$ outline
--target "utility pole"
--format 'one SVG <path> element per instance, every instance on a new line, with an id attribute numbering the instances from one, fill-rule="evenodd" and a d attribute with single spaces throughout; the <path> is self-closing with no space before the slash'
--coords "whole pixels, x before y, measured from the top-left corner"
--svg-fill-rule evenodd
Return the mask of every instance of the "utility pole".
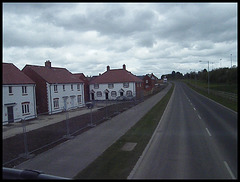
<path id="1" fill-rule="evenodd" d="M 231 55 L 231 69 L 232 67 L 232 53 Z"/>

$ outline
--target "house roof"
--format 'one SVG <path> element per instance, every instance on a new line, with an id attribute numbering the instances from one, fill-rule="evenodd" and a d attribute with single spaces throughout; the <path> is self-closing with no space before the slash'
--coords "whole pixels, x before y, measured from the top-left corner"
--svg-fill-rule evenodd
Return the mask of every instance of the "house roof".
<path id="1" fill-rule="evenodd" d="M 83 80 L 82 80 L 74 75 L 65 68 L 51 67 L 44 66 L 26 65 L 23 69 L 23 71 L 27 69 L 30 69 L 36 73 L 41 77 L 47 82 L 52 84 L 55 83 L 83 83 Z"/>
<path id="2" fill-rule="evenodd" d="M 10 63 L 2 63 L 2 84 L 34 84 L 36 83 L 25 74 L 17 68 L 14 64 Z"/>
<path id="3" fill-rule="evenodd" d="M 125 69 L 126 68 L 120 69 L 112 69 L 111 71 L 109 67 L 108 70 L 101 75 L 95 78 L 94 80 L 90 81 L 90 84 L 94 84 L 96 83 L 100 84 L 105 83 L 116 83 L 133 82 L 142 82 L 142 80 L 138 78 L 138 77 L 134 75 L 130 72 Z"/>

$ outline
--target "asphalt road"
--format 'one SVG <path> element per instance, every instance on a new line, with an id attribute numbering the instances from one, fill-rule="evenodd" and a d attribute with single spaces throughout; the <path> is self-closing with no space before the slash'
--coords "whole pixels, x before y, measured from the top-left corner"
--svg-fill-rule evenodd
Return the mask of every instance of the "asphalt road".
<path id="1" fill-rule="evenodd" d="M 237 113 L 232 111 L 197 93 L 181 82 L 175 82 L 175 89 L 167 107 L 154 134 L 145 150 L 129 176 L 128 179 L 237 179 Z"/>

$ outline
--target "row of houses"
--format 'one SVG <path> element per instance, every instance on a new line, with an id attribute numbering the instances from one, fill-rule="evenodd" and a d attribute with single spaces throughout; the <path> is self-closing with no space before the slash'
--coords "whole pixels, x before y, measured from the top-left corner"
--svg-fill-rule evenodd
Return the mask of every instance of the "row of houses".
<path id="1" fill-rule="evenodd" d="M 15 122 L 35 118 L 39 114 L 43 113 L 52 114 L 61 112 L 65 109 L 81 107 L 85 106 L 85 102 L 95 100 L 114 100 L 119 96 L 132 96 L 137 98 L 141 97 L 144 90 L 148 91 L 156 85 L 158 78 L 152 74 L 148 74 L 144 76 L 136 76 L 126 70 L 126 66 L 125 63 L 121 69 L 111 69 L 108 65 L 106 71 L 98 76 L 90 77 L 85 77 L 84 73 L 73 74 L 65 68 L 52 67 L 51 62 L 47 60 L 44 66 L 30 65 L 26 65 L 21 71 L 13 63 L 2 63 L 2 71 L 3 75 L 2 90 L 3 104 L 2 102 L 3 123 Z"/>

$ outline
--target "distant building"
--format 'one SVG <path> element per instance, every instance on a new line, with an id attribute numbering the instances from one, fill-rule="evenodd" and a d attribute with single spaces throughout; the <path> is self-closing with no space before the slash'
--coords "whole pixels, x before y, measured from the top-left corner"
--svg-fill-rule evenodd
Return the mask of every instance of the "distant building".
<path id="1" fill-rule="evenodd" d="M 37 114 L 36 113 L 36 109 L 35 86 L 35 82 L 26 75 L 15 66 L 14 64 L 10 63 L 2 63 L 2 118 L 3 124 L 11 123 L 12 122 L 17 122 L 26 119 L 26 120 L 35 118 Z"/>
<path id="2" fill-rule="evenodd" d="M 137 97 L 137 98 L 141 96 L 141 92 L 143 89 L 143 84 L 142 86 L 143 81 L 136 76 L 134 75 L 130 72 L 126 70 L 126 65 L 124 64 L 122 69 L 110 69 L 110 66 L 107 66 L 107 71 L 97 77 L 91 81 L 90 81 L 89 85 L 90 93 L 90 100 L 114 100 L 119 96 L 130 96 Z"/>
<path id="3" fill-rule="evenodd" d="M 46 61 L 44 66 L 26 65 L 22 71 L 32 79 L 36 82 L 36 93 L 37 113 L 47 113 L 51 114 L 61 112 L 62 110 L 77 107 L 81 107 L 85 106 L 84 95 L 84 82 L 80 79 L 75 76 L 65 68 L 52 67 L 50 61 Z"/>

